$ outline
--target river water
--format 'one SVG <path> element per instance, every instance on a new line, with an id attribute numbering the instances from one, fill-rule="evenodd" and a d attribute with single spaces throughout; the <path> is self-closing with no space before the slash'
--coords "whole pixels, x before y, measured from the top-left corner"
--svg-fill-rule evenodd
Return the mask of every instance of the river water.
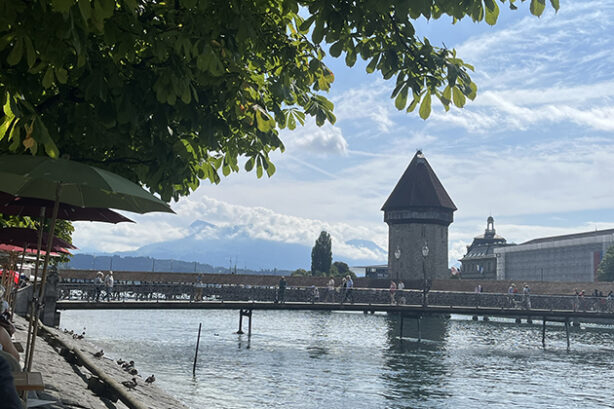
<path id="1" fill-rule="evenodd" d="M 104 349 L 105 355 L 115 359 L 134 360 L 143 378 L 154 372 L 159 386 L 192 408 L 484 408 L 595 408 L 614 407 L 614 327 L 589 325 L 571 329 L 571 350 L 567 351 L 564 326 L 552 324 L 547 327 L 545 351 L 541 345 L 541 323 L 517 325 L 510 320 L 472 321 L 470 317 L 432 318 L 422 320 L 422 343 L 417 342 L 417 328 L 414 320 L 405 319 L 403 339 L 399 339 L 399 320 L 384 314 L 366 315 L 361 313 L 337 312 L 253 311 L 252 338 L 234 333 L 238 328 L 238 311 L 146 311 L 127 310 L 123 311 L 62 311 L 61 327 L 81 332 L 86 327 L 86 339 Z M 203 326 L 195 378 L 191 375 L 199 322 Z"/>

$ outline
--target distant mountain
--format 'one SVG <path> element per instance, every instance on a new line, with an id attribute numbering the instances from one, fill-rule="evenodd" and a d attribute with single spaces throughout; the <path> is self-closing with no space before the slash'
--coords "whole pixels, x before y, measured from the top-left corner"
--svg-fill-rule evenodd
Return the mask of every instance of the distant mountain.
<path id="1" fill-rule="evenodd" d="M 311 246 L 294 243 L 289 243 L 250 237 L 250 226 L 240 225 L 220 227 L 202 220 L 197 220 L 190 225 L 186 237 L 146 245 L 134 251 L 116 253 L 112 256 L 99 256 L 75 255 L 70 265 L 76 268 L 108 269 L 111 264 L 115 270 L 132 270 L 151 271 L 153 267 L 157 271 L 169 271 L 172 263 L 172 271 L 191 271 L 216 272 L 235 268 L 239 271 L 248 270 L 288 270 L 293 271 L 299 268 L 309 269 L 311 261 Z M 343 261 L 350 265 L 381 264 L 386 258 L 386 252 L 374 243 L 366 240 L 349 240 L 345 244 L 356 248 L 358 254 L 362 249 L 367 254 L 382 255 L 377 258 L 351 258 L 338 256 L 333 252 L 333 261 Z M 126 262 L 130 268 L 119 267 Z M 86 265 L 96 267 L 76 267 Z"/>
<path id="2" fill-rule="evenodd" d="M 199 220 L 194 221 L 190 226 L 190 231 L 195 232 L 197 232 L 206 228 L 211 228 L 215 229 L 217 227 L 216 226 L 212 224 L 205 221 Z"/>
<path id="3" fill-rule="evenodd" d="M 346 241 L 346 244 L 358 248 L 363 248 L 376 252 L 378 252 L 385 255 L 387 251 L 383 249 L 373 242 L 371 241 L 359 239 L 354 239 L 352 240 Z"/>

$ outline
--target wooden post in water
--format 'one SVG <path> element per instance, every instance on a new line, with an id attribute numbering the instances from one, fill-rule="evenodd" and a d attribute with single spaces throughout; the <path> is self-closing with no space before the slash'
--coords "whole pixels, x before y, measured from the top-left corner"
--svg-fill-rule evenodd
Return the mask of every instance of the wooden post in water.
<path id="1" fill-rule="evenodd" d="M 193 376 L 195 376 L 195 374 L 197 359 L 198 354 L 200 337 L 201 333 L 202 323 L 199 323 L 199 327 L 197 341 L 195 355 L 193 367 Z"/>
<path id="2" fill-rule="evenodd" d="M 252 310 L 249 310 L 249 312 L 248 319 L 249 317 L 248 324 L 248 338 L 251 337 L 252 319 Z"/>
<path id="3" fill-rule="evenodd" d="M 404 321 L 404 317 L 402 313 L 399 313 L 400 325 L 400 332 L 399 336 L 402 341 L 403 335 Z"/>
<path id="4" fill-rule="evenodd" d="M 242 330 L 242 324 L 243 314 L 243 310 L 240 310 L 239 324 L 239 328 L 236 334 L 243 334 L 244 332 Z"/>
<path id="5" fill-rule="evenodd" d="M 567 351 L 569 351 L 570 347 L 570 343 L 569 326 L 569 318 L 566 318 L 565 323 L 566 335 L 567 347 Z"/>
<path id="6" fill-rule="evenodd" d="M 546 319 L 547 318 L 543 317 L 542 330 L 542 345 L 544 349 L 545 347 L 545 342 L 546 324 Z"/>
<path id="7" fill-rule="evenodd" d="M 418 342 L 421 342 L 421 320 L 422 316 L 420 315 L 419 314 L 417 320 L 418 338 Z"/>

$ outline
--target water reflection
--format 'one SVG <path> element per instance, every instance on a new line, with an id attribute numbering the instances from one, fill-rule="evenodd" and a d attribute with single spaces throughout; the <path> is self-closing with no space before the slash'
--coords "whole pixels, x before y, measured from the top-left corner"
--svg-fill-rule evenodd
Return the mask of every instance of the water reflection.
<path id="1" fill-rule="evenodd" d="M 406 408 L 433 407 L 434 402 L 445 399 L 449 396 L 446 385 L 449 372 L 442 359 L 448 328 L 448 319 L 442 316 L 430 317 L 425 317 L 420 320 L 420 336 L 418 332 L 418 320 L 414 317 L 404 317 L 403 322 L 403 334 L 400 338 L 401 322 L 400 316 L 392 315 L 387 318 L 387 332 L 388 344 L 384 366 L 381 376 L 386 385 L 386 390 L 387 407 L 396 408 Z"/>
<path id="2" fill-rule="evenodd" d="M 243 349 L 241 348 L 250 349 L 251 343 L 251 336 L 245 336 L 242 334 L 238 334 L 238 349 Z"/>

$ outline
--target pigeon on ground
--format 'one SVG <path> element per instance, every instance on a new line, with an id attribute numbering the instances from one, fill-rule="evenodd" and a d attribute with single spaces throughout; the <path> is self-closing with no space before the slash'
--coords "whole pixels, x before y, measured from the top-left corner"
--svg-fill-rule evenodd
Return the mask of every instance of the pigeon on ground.
<path id="1" fill-rule="evenodd" d="M 137 381 L 135 377 L 133 377 L 132 380 L 128 381 L 123 381 L 122 384 L 123 385 L 129 389 L 134 389 L 137 385 Z"/>
<path id="2" fill-rule="evenodd" d="M 147 378 L 146 378 L 145 382 L 148 384 L 153 384 L 151 383 L 155 382 L 155 377 L 152 373 L 152 375 Z"/>
<path id="3" fill-rule="evenodd" d="M 94 353 L 94 357 L 99 358 L 103 357 L 104 356 L 104 352 L 105 351 L 101 350 L 98 352 Z"/>
<path id="4" fill-rule="evenodd" d="M 137 369 L 133 367 L 134 368 L 129 369 L 128 372 L 132 375 L 138 375 L 138 371 Z"/>

